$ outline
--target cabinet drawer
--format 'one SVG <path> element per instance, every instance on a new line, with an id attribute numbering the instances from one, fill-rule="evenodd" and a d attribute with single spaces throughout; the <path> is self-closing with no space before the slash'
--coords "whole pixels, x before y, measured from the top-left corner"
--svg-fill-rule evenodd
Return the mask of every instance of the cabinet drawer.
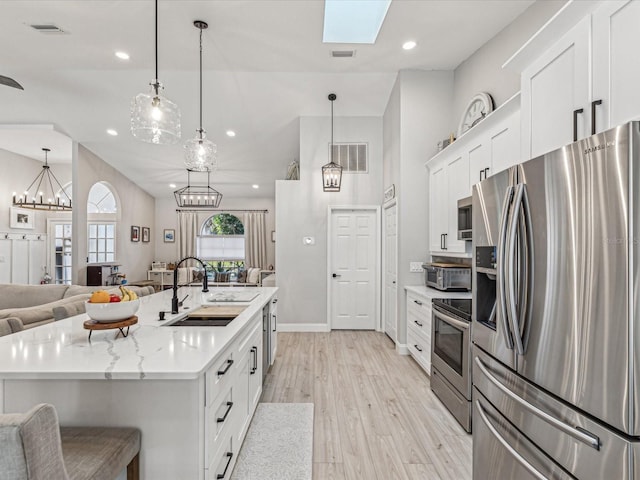
<path id="1" fill-rule="evenodd" d="M 235 355 L 233 350 L 229 349 L 222 355 L 206 373 L 205 377 L 206 385 L 206 389 L 205 404 L 207 407 L 213 404 L 219 394 L 229 385 L 234 382 L 232 378 L 235 374 L 235 370 L 233 366 L 235 362 Z"/>
<path id="2" fill-rule="evenodd" d="M 409 294 L 407 296 L 407 310 L 415 312 L 419 316 L 431 316 L 431 300 L 424 299 L 420 297 Z"/>
<path id="3" fill-rule="evenodd" d="M 430 360 L 431 356 L 431 345 L 430 336 L 428 338 L 415 328 L 409 325 L 407 332 L 407 344 L 410 353 L 425 371 L 429 374 L 431 373 L 431 364 Z"/>
<path id="4" fill-rule="evenodd" d="M 231 478 L 231 474 L 236 461 L 238 452 L 237 452 L 239 445 L 236 445 L 233 439 L 233 436 L 229 432 L 225 437 L 208 468 L 205 477 L 209 480 L 227 480 Z"/>
<path id="5" fill-rule="evenodd" d="M 213 404 L 207 408 L 206 413 L 206 445 L 205 443 L 207 463 L 208 465 L 212 461 L 215 453 L 220 447 L 220 439 L 225 436 L 227 432 L 232 432 L 237 425 L 236 416 L 238 405 L 233 384 L 232 383 L 223 393 L 219 395 Z"/>
<path id="6" fill-rule="evenodd" d="M 412 327 L 422 332 L 426 335 L 430 336 L 431 332 L 431 321 L 423 315 L 419 315 L 410 309 L 407 309 L 407 325 Z"/>

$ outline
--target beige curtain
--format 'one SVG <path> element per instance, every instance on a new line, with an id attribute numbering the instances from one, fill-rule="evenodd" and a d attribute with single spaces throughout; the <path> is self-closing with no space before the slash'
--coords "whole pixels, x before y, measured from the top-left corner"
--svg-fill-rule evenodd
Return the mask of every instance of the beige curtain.
<path id="1" fill-rule="evenodd" d="M 179 240 L 179 252 L 180 258 L 179 260 L 187 256 L 196 256 L 196 238 L 198 234 L 198 224 L 197 213 L 193 212 L 178 212 L 179 226 L 178 238 Z M 188 266 L 193 262 L 186 262 L 183 266 Z"/>
<path id="2" fill-rule="evenodd" d="M 262 269 L 266 269 L 266 237 L 265 220 L 266 214 L 263 212 L 246 212 L 244 216 L 245 246 L 245 268 L 253 267 L 257 267 Z"/>

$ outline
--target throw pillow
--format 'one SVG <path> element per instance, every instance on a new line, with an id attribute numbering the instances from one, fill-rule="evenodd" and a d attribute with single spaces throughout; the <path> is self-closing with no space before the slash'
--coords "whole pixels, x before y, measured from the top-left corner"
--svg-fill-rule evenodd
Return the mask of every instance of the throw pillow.
<path id="1" fill-rule="evenodd" d="M 257 284 L 259 282 L 260 272 L 260 268 L 250 268 L 248 272 L 247 279 L 247 283 Z"/>
<path id="2" fill-rule="evenodd" d="M 238 274 L 237 278 L 237 282 L 240 283 L 246 283 L 247 279 L 247 271 L 245 270 L 241 270 Z"/>

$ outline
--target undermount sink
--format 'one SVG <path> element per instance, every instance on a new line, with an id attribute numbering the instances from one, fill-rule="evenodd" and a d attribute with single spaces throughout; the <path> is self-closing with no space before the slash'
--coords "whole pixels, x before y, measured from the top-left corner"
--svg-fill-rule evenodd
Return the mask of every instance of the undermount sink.
<path id="1" fill-rule="evenodd" d="M 219 317 L 215 318 L 194 316 L 196 317 L 188 317 L 183 319 L 167 325 L 168 326 L 225 326 L 227 325 L 236 318 L 236 316 L 228 317 Z"/>
<path id="2" fill-rule="evenodd" d="M 186 317 L 166 325 L 167 326 L 226 326 L 245 310 L 247 306 L 204 306 L 189 313 Z"/>

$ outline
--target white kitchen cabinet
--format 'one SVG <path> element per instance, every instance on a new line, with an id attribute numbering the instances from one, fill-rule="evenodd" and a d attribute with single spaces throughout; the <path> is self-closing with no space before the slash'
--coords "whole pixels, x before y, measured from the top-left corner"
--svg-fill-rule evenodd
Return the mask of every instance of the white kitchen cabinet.
<path id="1" fill-rule="evenodd" d="M 429 219 L 430 228 L 429 241 L 430 253 L 436 255 L 471 256 L 471 242 L 457 239 L 458 217 L 457 201 L 471 195 L 471 186 L 479 181 L 520 162 L 520 116 L 519 103 L 520 95 L 516 94 L 451 145 L 429 160 L 426 165 L 429 170 Z"/>
<path id="2" fill-rule="evenodd" d="M 257 405 L 261 393 L 262 377 L 262 321 L 260 324 L 255 326 L 247 336 L 239 342 L 238 353 L 239 360 L 237 373 L 236 388 L 238 398 L 238 415 L 237 420 L 238 424 L 236 440 L 240 445 L 247 431 L 254 410 Z"/>
<path id="3" fill-rule="evenodd" d="M 428 374 L 431 374 L 431 340 L 432 308 L 431 301 L 407 292 L 407 345 L 410 353 L 414 358 Z"/>
<path id="4" fill-rule="evenodd" d="M 550 47 L 538 55 L 522 72 L 521 82 L 522 92 L 522 155 L 526 160 L 580 139 L 640 117 L 640 92 L 637 87 L 640 82 L 640 63 L 636 61 L 638 43 L 640 39 L 640 2 L 636 0 L 612 0 L 601 3 L 594 11 L 588 13 Z M 544 37 L 544 28 L 529 43 L 537 37 Z"/>
<path id="5" fill-rule="evenodd" d="M 592 111 L 595 115 L 595 133 L 608 129 L 640 117 L 640 65 L 637 48 L 640 43 L 640 1 L 622 0 L 610 0 L 603 3 L 592 15 L 593 41 L 593 87 L 592 102 L 603 102 L 592 106 Z"/>
<path id="6" fill-rule="evenodd" d="M 532 158 L 572 142 L 574 138 L 574 129 L 578 140 L 588 135 L 587 110 L 590 98 L 589 85 L 590 72 L 589 67 L 590 20 L 587 16 L 570 30 L 551 48 L 542 55 L 522 72 L 521 81 L 522 109 L 522 155 L 524 159 Z"/>

